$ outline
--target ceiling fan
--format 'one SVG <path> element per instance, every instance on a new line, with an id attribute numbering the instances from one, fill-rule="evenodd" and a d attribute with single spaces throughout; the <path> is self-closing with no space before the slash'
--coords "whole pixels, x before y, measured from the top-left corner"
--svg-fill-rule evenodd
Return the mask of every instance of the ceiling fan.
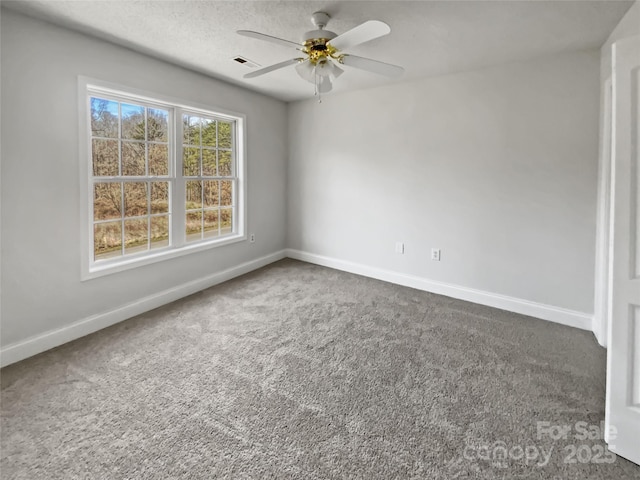
<path id="1" fill-rule="evenodd" d="M 323 94 L 332 90 L 332 81 L 339 77 L 345 71 L 337 65 L 345 65 L 393 78 L 401 75 L 405 71 L 402 67 L 370 59 L 344 53 L 342 52 L 347 49 L 390 33 L 391 29 L 386 23 L 374 20 L 365 22 L 340 35 L 325 29 L 330 18 L 329 14 L 322 12 L 315 12 L 310 19 L 317 29 L 305 33 L 301 43 L 295 42 L 248 30 L 238 30 L 238 34 L 297 49 L 301 52 L 303 56 L 277 63 L 246 74 L 243 78 L 253 78 L 292 65 L 296 65 L 295 69 L 300 77 L 315 85 L 316 94 Z"/>

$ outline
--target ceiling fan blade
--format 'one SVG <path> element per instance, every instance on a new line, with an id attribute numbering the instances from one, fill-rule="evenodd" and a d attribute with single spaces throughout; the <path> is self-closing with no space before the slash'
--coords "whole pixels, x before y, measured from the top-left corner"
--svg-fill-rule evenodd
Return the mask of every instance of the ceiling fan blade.
<path id="1" fill-rule="evenodd" d="M 344 54 L 341 59 L 342 64 L 375 73 L 389 77 L 400 77 L 404 71 L 404 68 L 399 66 L 378 61 L 362 57 Z"/>
<path id="2" fill-rule="evenodd" d="M 237 33 L 243 36 L 254 38 L 273 43 L 283 45 L 289 47 L 294 47 L 300 49 L 301 45 L 298 43 L 272 36 L 253 31 L 243 30 L 238 30 Z"/>
<path id="3" fill-rule="evenodd" d="M 246 74 L 242 78 L 253 78 L 285 67 L 291 65 L 298 63 L 298 62 L 302 60 L 298 58 L 294 58 L 269 66 L 260 69 Z"/>
<path id="4" fill-rule="evenodd" d="M 390 26 L 385 23 L 377 20 L 371 20 L 363 23 L 329 41 L 328 43 L 335 48 L 340 51 L 363 43 L 385 35 L 391 32 Z"/>

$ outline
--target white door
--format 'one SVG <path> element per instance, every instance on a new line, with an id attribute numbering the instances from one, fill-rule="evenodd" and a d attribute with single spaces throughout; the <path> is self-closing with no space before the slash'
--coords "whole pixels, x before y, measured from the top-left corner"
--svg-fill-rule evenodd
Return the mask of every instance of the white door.
<path id="1" fill-rule="evenodd" d="M 607 373 L 606 440 L 613 452 L 640 465 L 640 36 L 625 39 L 615 43 L 613 47 L 613 192 L 612 258 L 611 265 L 612 290 Z"/>

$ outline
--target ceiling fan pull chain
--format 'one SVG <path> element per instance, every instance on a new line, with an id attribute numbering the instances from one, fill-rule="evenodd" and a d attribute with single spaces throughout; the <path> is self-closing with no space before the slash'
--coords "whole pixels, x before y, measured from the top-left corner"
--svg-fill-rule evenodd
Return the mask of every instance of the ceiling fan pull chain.
<path id="1" fill-rule="evenodd" d="M 318 85 L 318 78 L 317 71 L 316 73 L 314 68 L 314 95 L 317 96 L 319 92 Z"/>

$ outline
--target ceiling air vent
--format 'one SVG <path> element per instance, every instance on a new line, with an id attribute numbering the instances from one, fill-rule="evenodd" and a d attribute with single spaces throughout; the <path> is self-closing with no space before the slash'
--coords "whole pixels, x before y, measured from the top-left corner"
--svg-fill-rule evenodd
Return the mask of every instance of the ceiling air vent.
<path id="1" fill-rule="evenodd" d="M 248 59 L 241 56 L 237 56 L 233 58 L 234 61 L 239 63 L 245 66 L 250 68 L 254 68 L 259 66 L 258 64 Z"/>

